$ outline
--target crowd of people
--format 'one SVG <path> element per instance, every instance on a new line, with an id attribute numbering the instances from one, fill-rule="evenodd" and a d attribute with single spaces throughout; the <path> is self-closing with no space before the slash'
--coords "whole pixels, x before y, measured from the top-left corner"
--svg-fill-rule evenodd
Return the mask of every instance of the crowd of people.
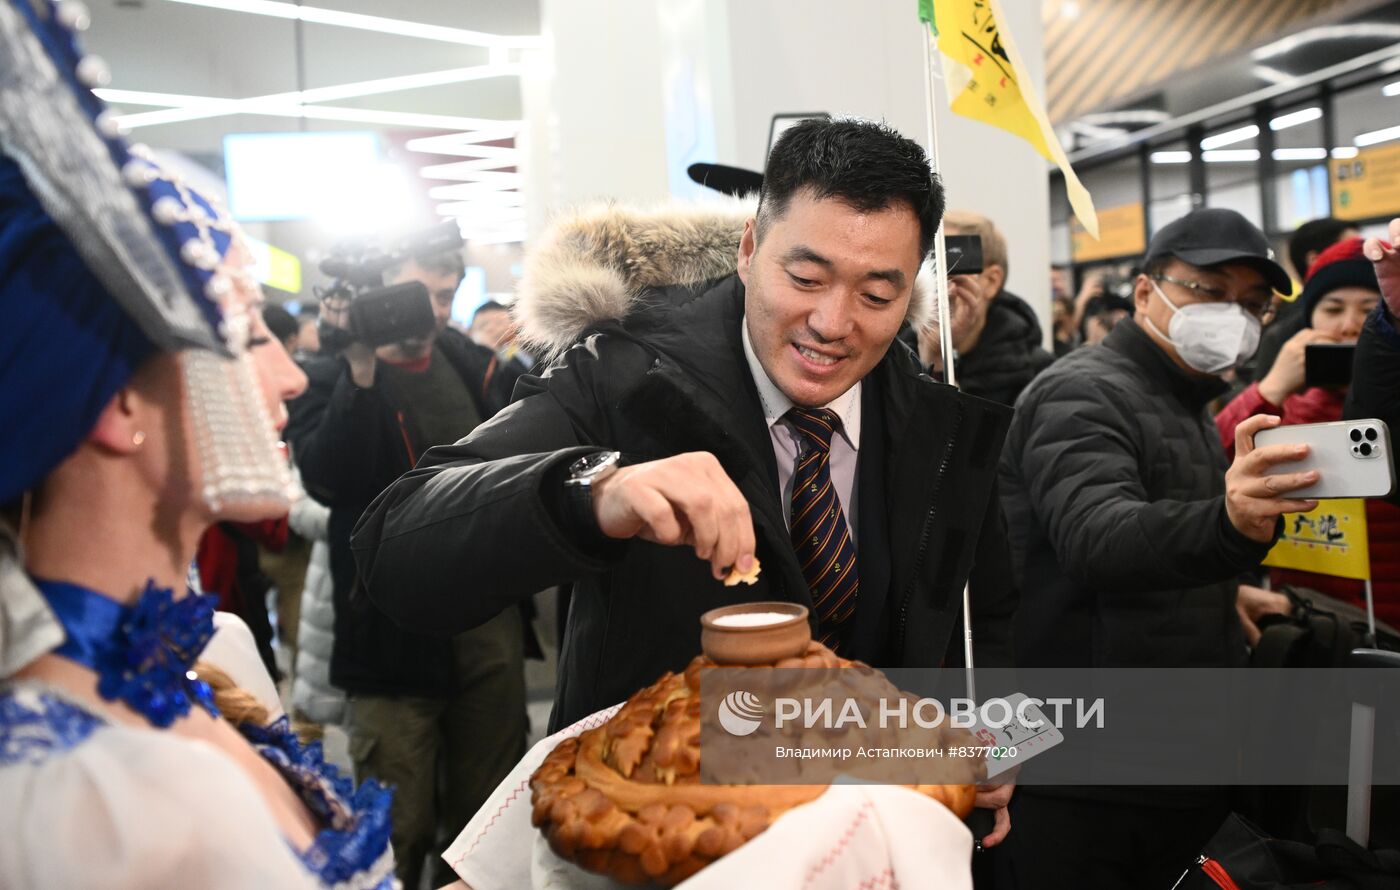
<path id="1" fill-rule="evenodd" d="M 26 50 L 12 80 L 50 120 L 44 128 L 0 118 L 0 399 L 7 422 L 0 471 L 0 801 L 0 865 L 0 886 L 421 888 L 459 880 L 440 854 L 527 750 L 525 658 L 543 653 L 532 626 L 539 591 L 564 589 L 552 732 L 617 703 L 699 652 L 700 613 L 727 604 L 780 599 L 809 607 L 814 636 L 843 656 L 883 668 L 962 665 L 963 586 L 968 586 L 976 663 L 988 667 L 1243 667 L 1264 615 L 1290 611 L 1285 583 L 1360 604 L 1359 583 L 1260 567 L 1317 472 L 1277 472 L 1304 454 L 1297 446 L 1255 444 L 1260 430 L 1351 417 L 1400 419 L 1400 255 L 1333 219 L 1302 226 L 1290 245 L 1295 284 L 1259 229 L 1233 210 L 1201 208 L 1158 228 L 1136 274 L 1120 288 L 1090 276 L 1074 300 L 1057 269 L 1050 348 L 1034 309 L 1005 287 L 1014 247 L 985 216 L 951 209 L 921 147 L 884 125 L 849 119 L 803 121 L 774 144 L 752 217 L 725 206 L 634 213 L 615 206 L 562 219 L 539 241 L 513 304 L 484 303 L 465 330 L 450 322 L 464 264 L 453 252 L 408 257 L 385 271 L 385 284 L 419 282 L 429 295 L 434 330 L 380 347 L 320 335 L 349 328 L 349 304 L 334 298 L 304 316 L 264 302 L 241 231 L 222 209 L 101 124 L 102 104 L 72 77 L 82 67 L 66 23 L 45 5 L 0 4 L 0 54 Z M 1008 780 L 978 788 L 985 887 L 1170 887 L 1234 806 L 1226 788 L 1022 787 Z M 1400 622 L 1400 509 L 1393 497 L 1366 503 L 1377 616 Z M 919 274 L 940 230 L 981 240 L 982 269 L 949 277 L 949 357 Z M 1307 345 L 1355 344 L 1352 385 L 1308 385 Z M 304 739 L 330 725 L 346 731 L 356 787 Z M 287 567 L 268 555 L 291 542 L 301 555 Z M 758 576 L 754 585 L 726 585 L 734 571 Z"/>

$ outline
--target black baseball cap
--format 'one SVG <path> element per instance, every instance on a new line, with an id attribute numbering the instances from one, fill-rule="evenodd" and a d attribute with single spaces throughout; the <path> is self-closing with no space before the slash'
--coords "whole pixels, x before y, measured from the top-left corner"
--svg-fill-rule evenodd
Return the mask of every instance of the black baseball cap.
<path id="1" fill-rule="evenodd" d="M 1284 294 L 1291 293 L 1293 285 L 1288 273 L 1275 260 L 1275 254 L 1263 232 L 1238 212 L 1223 208 L 1202 208 L 1193 211 L 1165 226 L 1154 235 L 1146 253 L 1146 261 L 1169 255 L 1195 266 L 1207 267 L 1228 263 L 1238 263 L 1248 265 L 1259 270 L 1273 289 Z"/>

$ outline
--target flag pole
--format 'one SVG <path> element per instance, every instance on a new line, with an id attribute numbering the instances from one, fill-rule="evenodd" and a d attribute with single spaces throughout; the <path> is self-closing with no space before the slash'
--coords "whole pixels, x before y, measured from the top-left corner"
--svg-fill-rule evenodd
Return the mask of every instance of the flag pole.
<path id="1" fill-rule="evenodd" d="M 1372 583 L 1368 566 L 1367 578 L 1364 581 L 1364 591 L 1367 615 L 1368 627 L 1371 638 L 1371 645 L 1379 648 L 1376 633 L 1376 624 Z"/>
<path id="2" fill-rule="evenodd" d="M 943 362 L 945 382 L 953 386 L 957 386 L 950 325 L 945 232 L 941 222 L 934 239 L 934 273 L 936 313 L 940 339 L 940 352 Z M 926 107 L 926 137 L 931 165 L 934 172 L 941 177 L 942 169 L 938 133 L 938 120 L 935 109 L 936 91 L 933 74 L 933 38 L 932 23 L 921 22 L 921 39 L 925 76 L 924 80 Z"/>
<path id="3" fill-rule="evenodd" d="M 934 240 L 934 280 L 936 309 L 945 381 L 952 386 L 957 386 L 950 320 L 945 233 L 941 221 Z M 931 2 L 925 6 L 921 3 L 921 39 L 925 79 L 926 121 L 926 137 L 933 171 L 942 178 L 942 168 L 939 146 L 933 66 L 934 62 L 932 8 Z M 964 660 L 968 699 L 976 701 L 974 670 L 973 637 L 969 581 L 964 587 L 962 598 Z M 922 13 L 927 10 L 927 19 Z"/>

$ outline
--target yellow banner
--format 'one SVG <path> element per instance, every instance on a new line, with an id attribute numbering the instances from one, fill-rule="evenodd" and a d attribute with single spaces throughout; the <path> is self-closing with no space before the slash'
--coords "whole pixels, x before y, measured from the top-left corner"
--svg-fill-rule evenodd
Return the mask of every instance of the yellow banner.
<path id="1" fill-rule="evenodd" d="M 1141 201 L 1104 209 L 1098 214 L 1100 226 L 1099 238 L 1094 240 L 1076 219 L 1071 219 L 1071 252 L 1074 262 L 1080 263 L 1142 254 L 1146 250 L 1145 219 L 1144 207 Z"/>
<path id="2" fill-rule="evenodd" d="M 1053 131 L 1010 32 L 1000 28 L 998 22 L 1006 21 L 998 0 L 933 0 L 937 31 L 937 48 L 943 60 L 944 76 L 951 109 L 959 114 L 1000 128 L 1029 142 L 1040 155 L 1056 164 L 1064 175 L 1068 197 L 1077 219 L 1096 240 L 1100 232 L 1091 197 L 1071 167 Z"/>
<path id="3" fill-rule="evenodd" d="M 1366 516 L 1364 499 L 1335 499 L 1320 501 L 1314 510 L 1304 514 L 1286 514 L 1283 534 L 1264 561 L 1266 565 L 1354 579 L 1368 579 L 1370 570 Z"/>
<path id="4" fill-rule="evenodd" d="M 1330 164 L 1332 204 L 1333 216 L 1346 220 L 1361 220 L 1379 217 L 1389 217 L 1400 211 L 1400 143 L 1361 149 L 1353 159 L 1331 159 Z"/>
<path id="5" fill-rule="evenodd" d="M 259 283 L 293 294 L 301 293 L 302 285 L 301 262 L 295 255 L 245 234 L 244 239 L 252 255 L 253 261 L 251 272 Z"/>

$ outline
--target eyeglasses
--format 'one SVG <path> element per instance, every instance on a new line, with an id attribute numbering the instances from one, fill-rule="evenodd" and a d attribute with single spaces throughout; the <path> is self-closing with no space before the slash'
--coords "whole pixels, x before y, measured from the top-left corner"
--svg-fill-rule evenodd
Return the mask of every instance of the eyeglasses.
<path id="1" fill-rule="evenodd" d="M 1160 274 L 1152 277 L 1157 281 L 1170 283 L 1188 289 L 1209 302 L 1230 302 L 1230 294 L 1223 289 L 1203 284 L 1197 281 L 1179 279 L 1168 275 Z M 1258 299 L 1240 299 L 1234 301 L 1249 313 L 1261 321 L 1267 320 L 1274 313 L 1274 302 L 1272 298 L 1262 300 Z"/>

